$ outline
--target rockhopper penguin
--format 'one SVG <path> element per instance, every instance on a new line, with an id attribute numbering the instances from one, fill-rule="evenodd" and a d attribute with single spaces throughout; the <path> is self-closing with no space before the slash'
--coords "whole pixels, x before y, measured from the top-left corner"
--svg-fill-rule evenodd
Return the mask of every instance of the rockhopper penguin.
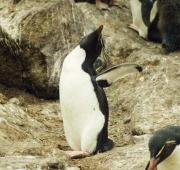
<path id="1" fill-rule="evenodd" d="M 155 41 L 162 41 L 158 39 L 160 35 L 158 30 L 157 27 L 158 18 L 157 11 L 156 3 L 154 4 L 150 4 L 152 10 L 148 10 L 147 11 L 147 7 L 149 9 L 149 3 L 145 2 L 148 0 L 130 0 L 130 4 L 132 16 L 132 23 L 129 27 L 138 32 L 140 36 L 144 38 L 145 39 Z M 145 19 L 144 21 L 144 16 L 148 16 L 149 18 L 148 24 Z"/>
<path id="2" fill-rule="evenodd" d="M 81 40 L 79 45 L 71 52 L 67 56 L 63 62 L 59 85 L 60 89 L 60 101 L 61 111 L 63 119 L 63 124 L 66 138 L 68 143 L 73 150 L 65 152 L 72 158 L 76 158 L 110 150 L 113 146 L 113 142 L 108 137 L 108 129 L 109 111 L 107 99 L 103 88 L 110 86 L 114 82 L 123 77 L 131 73 L 142 72 L 142 67 L 136 64 L 124 64 L 115 66 L 97 75 L 93 65 L 95 61 L 100 54 L 103 46 L 102 35 L 103 26 L 100 26 L 99 28 L 86 36 Z"/>
<path id="3" fill-rule="evenodd" d="M 159 35 L 160 35 L 158 39 L 162 44 L 162 46 L 167 54 L 174 51 L 180 48 L 180 1 L 178 0 L 144 0 L 143 3 L 142 7 L 142 11 L 146 11 L 144 12 L 142 12 L 142 17 L 144 22 L 148 25 L 151 23 L 150 18 L 150 14 L 155 3 L 156 1 L 157 3 L 157 8 L 156 23 L 153 25 L 157 25 L 156 27 L 159 31 Z"/>
<path id="4" fill-rule="evenodd" d="M 167 127 L 157 131 L 150 139 L 149 141 L 150 161 L 149 161 L 145 170 L 179 170 L 180 168 L 180 126 L 169 126 Z"/>

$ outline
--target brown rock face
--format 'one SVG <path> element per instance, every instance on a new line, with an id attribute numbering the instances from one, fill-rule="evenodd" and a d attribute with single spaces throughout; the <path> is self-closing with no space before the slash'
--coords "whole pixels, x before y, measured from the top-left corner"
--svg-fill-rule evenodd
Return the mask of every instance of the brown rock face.
<path id="1" fill-rule="evenodd" d="M 67 53 L 76 45 L 83 34 L 83 19 L 82 14 L 75 6 L 73 1 L 67 0 L 58 0 L 42 1 L 44 0 L 36 1 L 25 1 L 22 0 L 12 8 L 12 4 L 2 0 L 1 4 L 2 8 L 0 12 L 0 61 L 1 59 L 0 68 L 0 82 L 9 86 L 14 86 L 25 89 L 35 94 L 40 97 L 49 98 L 58 98 L 58 85 L 60 68 L 61 62 Z"/>

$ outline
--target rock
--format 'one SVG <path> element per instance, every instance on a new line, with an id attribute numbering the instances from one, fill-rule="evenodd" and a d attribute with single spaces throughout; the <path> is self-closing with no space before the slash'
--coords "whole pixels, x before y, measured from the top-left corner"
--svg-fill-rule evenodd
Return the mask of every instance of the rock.
<path id="1" fill-rule="evenodd" d="M 133 141 L 135 144 L 142 143 L 148 141 L 149 137 L 148 135 L 143 135 L 139 136 L 133 136 Z"/>
<path id="2" fill-rule="evenodd" d="M 133 128 L 132 131 L 132 135 L 135 136 L 140 136 L 144 134 L 145 134 L 144 129 L 145 128 L 137 127 L 135 128 Z"/>
<path id="3" fill-rule="evenodd" d="M 64 169 L 65 166 L 63 162 L 59 162 L 55 163 L 53 162 L 53 158 L 47 157 L 31 156 L 27 155 L 29 156 L 13 156 L 1 157 L 0 160 L 0 168 L 2 169 L 6 169 L 8 168 L 10 170 L 18 169 L 35 170 L 59 170 Z M 52 164 L 51 162 L 52 160 Z"/>
<path id="4" fill-rule="evenodd" d="M 48 170 L 48 168 L 57 168 L 62 169 L 66 167 L 72 167 L 69 163 L 68 159 L 62 150 L 57 149 L 60 143 L 63 150 L 68 146 L 63 135 L 63 129 L 62 122 L 58 119 L 58 115 L 59 107 L 58 109 L 59 102 L 42 100 L 34 97 L 16 89 L 10 89 L 4 88 L 0 85 L 0 97 L 8 99 L 4 104 L 0 103 L 0 169 L 7 169 L 11 170 L 18 169 L 23 169 L 32 170 L 41 169 Z M 47 113 L 39 112 L 44 110 L 51 111 Z M 18 103 L 23 100 L 23 105 Z"/>
<path id="5" fill-rule="evenodd" d="M 80 168 L 78 167 L 66 167 L 65 170 L 80 170 Z"/>
<path id="6" fill-rule="evenodd" d="M 131 117 L 128 117 L 124 119 L 123 122 L 125 124 L 127 124 L 131 122 Z"/>
<path id="7" fill-rule="evenodd" d="M 42 0 L 36 1 L 37 0 L 30 1 L 22 0 L 17 4 L 15 6 L 13 11 L 9 11 L 8 8 L 12 5 L 7 1 L 3 0 L 1 3 L 0 18 L 0 61 L 1 59 L 0 68 L 0 83 L 10 86 L 22 88 L 34 93 L 35 94 L 40 97 L 49 98 L 58 98 L 58 87 L 60 68 L 61 63 L 66 55 L 79 41 L 83 34 L 83 15 L 76 7 L 73 1 L 69 0 L 56 0 L 46 1 Z"/>
<path id="8" fill-rule="evenodd" d="M 9 98 L 9 102 L 17 105 L 20 105 L 22 103 L 18 100 L 20 99 L 15 98 L 11 98 L 10 100 Z"/>
<path id="9" fill-rule="evenodd" d="M 0 95 L 0 104 L 2 104 L 6 103 L 8 99 L 7 98 L 5 95 L 1 94 Z"/>
<path id="10" fill-rule="evenodd" d="M 51 161 L 47 162 L 47 165 L 43 165 L 42 168 L 42 169 L 46 169 L 49 170 L 47 169 L 54 170 L 64 169 L 64 165 L 58 162 L 58 160 L 49 160 Z"/>

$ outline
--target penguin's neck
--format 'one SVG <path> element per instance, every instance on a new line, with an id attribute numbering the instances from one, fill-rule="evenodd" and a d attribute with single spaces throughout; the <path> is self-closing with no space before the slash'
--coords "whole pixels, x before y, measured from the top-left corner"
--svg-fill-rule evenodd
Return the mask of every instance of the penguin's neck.
<path id="1" fill-rule="evenodd" d="M 65 68 L 68 72 L 68 70 L 73 71 L 77 70 L 82 69 L 82 64 L 84 63 L 86 56 L 85 49 L 84 51 L 81 47 L 80 49 L 80 46 L 77 46 L 65 59 L 63 64 L 64 70 Z"/>
<path id="2" fill-rule="evenodd" d="M 78 72 L 83 70 L 90 75 L 93 76 L 97 74 L 93 66 L 93 65 L 92 61 L 87 59 L 86 53 L 84 49 L 79 46 L 77 46 L 65 59 L 63 65 L 63 69 L 67 72 L 75 72 L 79 71 Z"/>

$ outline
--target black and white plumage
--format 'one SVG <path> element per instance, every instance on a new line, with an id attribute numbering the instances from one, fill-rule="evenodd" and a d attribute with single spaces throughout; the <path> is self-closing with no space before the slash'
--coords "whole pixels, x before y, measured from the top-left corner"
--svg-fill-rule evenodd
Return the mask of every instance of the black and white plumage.
<path id="1" fill-rule="evenodd" d="M 65 59 L 63 63 L 62 70 L 60 78 L 60 101 L 61 109 L 63 120 L 63 124 L 66 138 L 70 146 L 74 151 L 78 151 L 91 154 L 99 152 L 103 152 L 109 150 L 113 147 L 113 143 L 108 137 L 108 127 L 109 111 L 107 99 L 103 87 L 107 86 L 101 82 L 106 82 L 108 87 L 118 76 L 118 74 L 112 79 L 109 77 L 117 72 L 118 70 L 120 77 L 127 74 L 127 73 L 138 72 L 142 71 L 142 67 L 136 64 L 126 65 L 121 65 L 108 70 L 98 76 L 93 66 L 94 63 L 98 56 L 100 55 L 102 47 L 102 37 L 101 32 L 103 28 L 101 25 L 99 28 L 83 38 L 80 43 Z M 119 72 L 122 68 L 122 71 L 127 70 L 123 74 Z M 127 69 L 128 66 L 131 69 Z"/>
<path id="2" fill-rule="evenodd" d="M 180 126 L 169 126 L 167 127 L 162 129 L 156 132 L 155 133 L 150 139 L 149 142 L 150 160 L 145 170 L 178 170 L 180 167 Z"/>
<path id="3" fill-rule="evenodd" d="M 159 32 L 157 39 L 158 41 L 162 42 L 162 46 L 164 49 L 166 53 L 172 52 L 180 48 L 180 1 L 178 0 L 144 0 L 143 4 L 142 11 L 145 11 L 149 15 L 145 15 L 145 12 L 143 14 L 143 20 L 147 25 L 150 24 L 150 14 L 153 6 L 156 1 L 157 3 L 157 12 L 156 21 L 154 25 L 158 25 L 156 27 Z M 156 39 L 151 39 L 154 41 L 156 41 Z"/>
<path id="4" fill-rule="evenodd" d="M 146 1 L 148 0 L 130 0 L 130 4 L 132 16 L 132 24 L 130 25 L 130 29 L 131 28 L 138 32 L 140 36 L 144 38 L 145 39 L 151 40 L 152 38 L 156 38 L 157 34 L 159 37 L 159 34 L 157 28 L 157 23 L 156 23 L 158 18 L 157 13 L 157 11 L 156 4 L 150 4 L 152 5 L 151 8 L 152 10 L 149 11 L 145 9 L 148 8 L 149 10 L 149 5 Z M 144 21 L 144 16 L 148 16 L 149 18 L 148 24 L 145 19 Z"/>

